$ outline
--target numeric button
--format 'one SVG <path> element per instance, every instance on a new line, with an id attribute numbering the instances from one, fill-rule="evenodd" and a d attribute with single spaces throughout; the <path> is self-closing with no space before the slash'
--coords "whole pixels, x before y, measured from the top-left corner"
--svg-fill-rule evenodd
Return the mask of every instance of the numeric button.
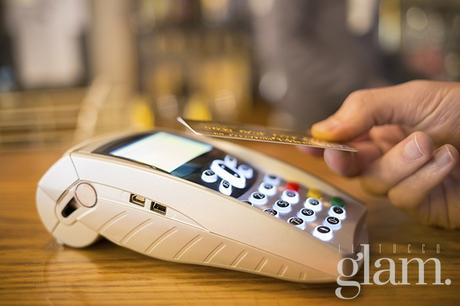
<path id="1" fill-rule="evenodd" d="M 249 202 L 250 202 L 254 205 L 263 205 L 267 203 L 267 199 L 268 200 L 266 195 L 262 193 L 258 192 L 254 192 L 250 195 Z"/>
<path id="2" fill-rule="evenodd" d="M 264 178 L 264 182 L 277 186 L 281 183 L 281 178 L 278 176 L 270 174 L 266 174 Z"/>
<path id="3" fill-rule="evenodd" d="M 333 234 L 331 228 L 328 228 L 330 227 L 324 225 L 320 225 L 315 228 L 313 232 L 313 236 L 323 241 L 328 241 L 332 239 L 333 238 Z"/>
<path id="4" fill-rule="evenodd" d="M 335 217 L 341 220 L 344 220 L 346 217 L 346 213 L 345 209 L 339 206 L 331 206 L 329 210 L 329 215 L 333 217 Z"/>
<path id="5" fill-rule="evenodd" d="M 286 190 L 282 192 L 281 199 L 288 202 L 292 204 L 295 204 L 299 202 L 299 196 L 298 192 L 291 190 Z"/>
<path id="6" fill-rule="evenodd" d="M 219 185 L 219 191 L 224 194 L 230 196 L 232 193 L 232 186 L 228 181 L 224 180 L 222 180 Z"/>
<path id="7" fill-rule="evenodd" d="M 303 219 L 298 217 L 290 217 L 287 222 L 293 225 L 294 225 L 299 228 L 304 229 L 305 227 L 305 223 Z"/>
<path id="8" fill-rule="evenodd" d="M 267 183 L 261 183 L 258 189 L 258 191 L 268 196 L 272 196 L 276 194 L 276 188 L 274 185 Z"/>
<path id="9" fill-rule="evenodd" d="M 225 165 L 226 165 L 231 168 L 236 168 L 238 162 L 236 158 L 230 155 L 226 155 L 224 158 L 224 161 Z"/>
<path id="10" fill-rule="evenodd" d="M 275 211 L 277 210 L 270 208 L 268 208 L 263 211 L 273 216 L 278 217 L 278 211 Z"/>
<path id="11" fill-rule="evenodd" d="M 287 213 L 291 211 L 291 205 L 289 202 L 282 200 L 277 200 L 273 206 L 273 208 L 283 214 Z"/>
<path id="12" fill-rule="evenodd" d="M 314 211 L 310 209 L 306 208 L 304 208 L 300 210 L 297 215 L 305 221 L 307 222 L 311 222 L 315 220 L 316 219 L 316 215 Z"/>
<path id="13" fill-rule="evenodd" d="M 215 173 L 215 172 L 209 169 L 202 171 L 201 178 L 202 180 L 207 183 L 213 183 L 217 181 L 218 180 L 218 176 Z"/>
<path id="14" fill-rule="evenodd" d="M 330 216 L 325 219 L 323 224 L 327 226 L 333 230 L 337 230 L 340 229 L 341 225 L 341 221 L 338 218 Z"/>
<path id="15" fill-rule="evenodd" d="M 250 179 L 252 178 L 254 174 L 254 169 L 249 166 L 245 164 L 240 164 L 242 165 L 238 166 L 238 170 L 240 173 L 241 174 L 248 179 Z"/>
<path id="16" fill-rule="evenodd" d="M 304 204 L 305 208 L 308 208 L 316 212 L 320 211 L 322 208 L 322 202 L 319 200 L 315 198 L 307 198 Z"/>

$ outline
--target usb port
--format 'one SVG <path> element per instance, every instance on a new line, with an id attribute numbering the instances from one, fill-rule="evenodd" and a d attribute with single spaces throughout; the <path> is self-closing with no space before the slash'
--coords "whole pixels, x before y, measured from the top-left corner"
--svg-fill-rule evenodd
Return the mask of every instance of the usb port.
<path id="1" fill-rule="evenodd" d="M 129 201 L 135 205 L 144 206 L 144 205 L 146 201 L 145 197 L 135 194 L 131 194 L 130 197 Z"/>
<path id="2" fill-rule="evenodd" d="M 152 201 L 152 203 L 150 209 L 154 212 L 159 213 L 163 215 L 167 214 L 166 213 L 166 206 L 164 206 L 158 203 Z"/>

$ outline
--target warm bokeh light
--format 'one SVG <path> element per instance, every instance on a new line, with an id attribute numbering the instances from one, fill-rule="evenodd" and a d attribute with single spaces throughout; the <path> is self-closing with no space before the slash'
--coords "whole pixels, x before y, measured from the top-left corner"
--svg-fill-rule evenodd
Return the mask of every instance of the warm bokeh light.
<path id="1" fill-rule="evenodd" d="M 36 0 L 18 1 L 2 0 L 0 7 L 0 150 L 67 144 L 103 133 L 128 129 L 146 129 L 156 126 L 176 128 L 175 117 L 183 116 L 195 119 L 248 122 L 303 129 L 332 113 L 349 93 L 357 89 L 393 84 L 417 78 L 444 80 L 460 80 L 460 7 L 457 1 L 411 0 L 286 1 L 278 0 L 187 0 L 123 0 L 111 1 L 77 0 L 48 1 Z"/>

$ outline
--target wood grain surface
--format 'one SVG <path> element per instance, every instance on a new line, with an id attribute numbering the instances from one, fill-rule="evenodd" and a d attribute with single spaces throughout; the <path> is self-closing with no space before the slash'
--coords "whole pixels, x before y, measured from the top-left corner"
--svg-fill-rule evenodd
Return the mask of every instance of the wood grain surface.
<path id="1" fill-rule="evenodd" d="M 47 151 L 31 151 L 0 153 L 0 305 L 144 305 L 148 304 L 163 305 L 328 305 L 346 303 L 335 296 L 336 283 L 325 285 L 310 285 L 293 283 L 237 272 L 199 266 L 177 264 L 149 258 L 103 240 L 85 249 L 74 249 L 58 245 L 41 224 L 35 206 L 35 190 L 38 179 L 63 151 L 51 149 Z M 460 253 L 459 232 L 442 230 L 419 225 L 404 213 L 391 206 L 386 200 L 371 197 L 362 191 L 357 181 L 338 177 L 329 172 L 320 159 L 306 155 L 290 146 L 250 143 L 241 143 L 298 166 L 318 176 L 347 191 L 365 203 L 368 208 L 368 223 L 371 245 L 371 263 L 377 258 L 388 257 L 396 260 L 401 257 L 439 258 L 442 264 L 442 279 L 450 278 L 453 283 L 449 286 L 420 285 L 400 286 L 386 285 L 382 286 L 370 285 L 362 286 L 360 295 L 350 303 L 366 305 L 455 305 L 460 303 Z M 434 280 L 434 265 L 428 265 L 425 276 L 428 283 Z M 417 282 L 417 269 L 409 269 L 409 282 Z M 436 244 L 440 245 L 440 253 L 436 254 Z M 411 254 L 407 254 L 408 244 L 411 244 Z M 371 268 L 371 276 L 379 269 Z M 361 272 L 357 280 L 362 278 Z"/>

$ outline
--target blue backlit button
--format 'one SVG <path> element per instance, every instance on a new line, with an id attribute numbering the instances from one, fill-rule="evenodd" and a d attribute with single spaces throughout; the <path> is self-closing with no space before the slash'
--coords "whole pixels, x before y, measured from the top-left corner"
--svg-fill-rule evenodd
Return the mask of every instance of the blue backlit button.
<path id="1" fill-rule="evenodd" d="M 227 154 L 224 158 L 224 162 L 228 167 L 235 168 L 237 167 L 237 159 L 235 157 L 228 155 Z"/>
<path id="2" fill-rule="evenodd" d="M 239 173 L 246 177 L 247 179 L 251 179 L 253 177 L 254 173 L 253 168 L 245 164 L 241 164 L 238 168 Z"/>
<path id="3" fill-rule="evenodd" d="M 305 221 L 307 222 L 311 222 L 315 220 L 316 219 L 316 215 L 314 211 L 310 209 L 306 208 L 302 208 L 297 214 L 297 216 L 301 218 Z"/>
<path id="4" fill-rule="evenodd" d="M 258 189 L 258 191 L 268 196 L 272 196 L 276 194 L 276 188 L 274 185 L 267 183 L 261 183 Z"/>
<path id="5" fill-rule="evenodd" d="M 315 228 L 313 232 L 313 236 L 323 241 L 328 241 L 332 239 L 333 237 L 332 231 L 329 227 L 324 225 L 320 225 Z"/>
<path id="6" fill-rule="evenodd" d="M 202 172 L 201 177 L 202 180 L 207 183 L 212 183 L 216 182 L 218 178 L 216 174 L 212 170 L 208 169 Z"/>
<path id="7" fill-rule="evenodd" d="M 278 176 L 270 174 L 268 174 L 264 176 L 264 182 L 271 184 L 275 186 L 278 186 L 281 182 L 281 178 Z"/>
<path id="8" fill-rule="evenodd" d="M 304 204 L 305 208 L 308 208 L 316 212 L 320 211 L 322 208 L 322 202 L 319 200 L 315 198 L 307 198 Z"/>
<path id="9" fill-rule="evenodd" d="M 291 211 L 291 205 L 289 202 L 282 200 L 277 200 L 273 206 L 274 209 L 283 214 L 287 213 Z"/>
<path id="10" fill-rule="evenodd" d="M 294 225 L 299 228 L 304 229 L 305 227 L 305 223 L 303 219 L 298 217 L 290 217 L 287 222 L 293 225 Z"/>
<path id="11" fill-rule="evenodd" d="M 331 206 L 329 210 L 329 215 L 333 217 L 335 217 L 341 220 L 344 220 L 346 217 L 346 213 L 345 209 L 339 206 Z"/>
<path id="12" fill-rule="evenodd" d="M 282 192 L 281 199 L 288 202 L 292 204 L 295 204 L 299 202 L 299 196 L 298 192 L 291 190 L 286 190 Z"/>
<path id="13" fill-rule="evenodd" d="M 278 217 L 278 211 L 275 211 L 277 210 L 270 208 L 268 208 L 263 211 L 273 216 Z"/>
<path id="14" fill-rule="evenodd" d="M 240 175 L 236 169 L 228 166 L 221 160 L 214 160 L 211 164 L 211 165 L 210 169 L 219 177 L 223 180 L 227 180 L 230 184 L 236 188 L 240 188 L 241 189 L 245 187 L 246 185 L 246 178 L 242 175 Z"/>
<path id="15" fill-rule="evenodd" d="M 340 229 L 341 225 L 341 221 L 337 218 L 335 217 L 329 216 L 324 220 L 323 224 L 327 226 L 333 230 L 337 230 Z"/>
<path id="16" fill-rule="evenodd" d="M 232 187 L 230 183 L 228 181 L 224 180 L 222 180 L 219 185 L 219 191 L 224 194 L 227 195 L 231 195 L 232 191 Z"/>
<path id="17" fill-rule="evenodd" d="M 254 205 L 263 205 L 267 203 L 267 199 L 268 200 L 266 195 L 259 192 L 253 192 L 250 196 L 249 201 Z"/>

